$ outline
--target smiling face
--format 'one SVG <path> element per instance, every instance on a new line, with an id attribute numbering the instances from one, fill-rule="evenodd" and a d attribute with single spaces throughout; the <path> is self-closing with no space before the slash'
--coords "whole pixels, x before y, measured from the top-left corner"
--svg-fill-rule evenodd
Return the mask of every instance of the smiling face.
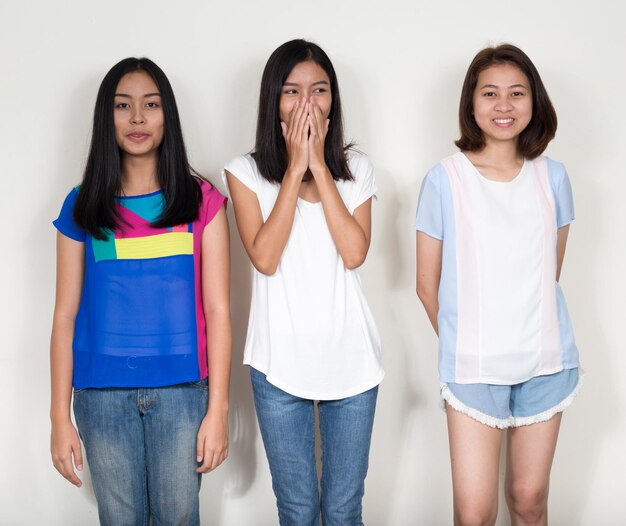
<path id="1" fill-rule="evenodd" d="M 483 133 L 487 147 L 495 141 L 512 141 L 516 143 L 520 134 L 528 125 L 532 117 L 533 106 L 530 84 L 526 76 L 517 66 L 506 63 L 492 66 L 480 72 L 473 96 L 473 115 L 476 122 Z"/>
<path id="2" fill-rule="evenodd" d="M 164 118 L 159 90 L 151 76 L 144 71 L 136 71 L 123 76 L 119 82 L 115 93 L 114 104 L 114 121 L 116 141 L 123 155 L 156 157 L 164 135 Z"/>
<path id="3" fill-rule="evenodd" d="M 297 101 L 304 98 L 308 101 L 311 99 L 320 107 L 323 117 L 328 119 L 331 109 L 332 101 L 330 81 L 328 76 L 324 69 L 313 61 L 308 60 L 297 64 L 290 72 L 282 88 L 279 104 L 279 115 L 282 122 L 288 123 L 290 114 Z"/>

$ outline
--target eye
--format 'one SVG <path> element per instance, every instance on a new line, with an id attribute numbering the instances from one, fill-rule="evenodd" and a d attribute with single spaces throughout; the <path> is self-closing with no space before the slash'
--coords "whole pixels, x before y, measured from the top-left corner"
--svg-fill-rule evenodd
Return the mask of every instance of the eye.
<path id="1" fill-rule="evenodd" d="M 120 102 L 115 105 L 116 110 L 117 109 L 125 109 L 130 108 L 130 105 L 128 103 L 124 102 Z"/>
<path id="2" fill-rule="evenodd" d="M 155 109 L 160 107 L 160 104 L 157 102 L 152 101 L 146 103 L 146 107 L 151 109 Z"/>
<path id="3" fill-rule="evenodd" d="M 525 96 L 525 93 L 520 91 L 515 91 L 517 92 L 513 92 L 512 95 L 514 97 L 520 97 Z"/>
<path id="4" fill-rule="evenodd" d="M 297 94 L 297 90 L 296 90 L 292 88 L 287 88 L 285 89 L 284 89 L 283 93 L 289 95 L 293 95 Z"/>
<path id="5" fill-rule="evenodd" d="M 317 87 L 314 91 L 314 93 L 323 93 L 327 92 L 327 89 L 322 87 L 318 88 Z"/>

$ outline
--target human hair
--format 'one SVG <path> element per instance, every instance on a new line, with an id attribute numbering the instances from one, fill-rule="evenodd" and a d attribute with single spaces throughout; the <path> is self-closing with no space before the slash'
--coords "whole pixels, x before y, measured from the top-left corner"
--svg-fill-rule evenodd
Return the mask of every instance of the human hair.
<path id="1" fill-rule="evenodd" d="M 345 144 L 341 103 L 335 70 L 327 54 L 317 45 L 303 39 L 296 39 L 284 43 L 273 52 L 267 62 L 263 72 L 260 92 L 255 146 L 253 155 L 260 173 L 267 181 L 281 183 L 288 164 L 286 144 L 281 129 L 279 113 L 281 95 L 284 83 L 295 66 L 303 62 L 312 61 L 321 67 L 329 77 L 332 102 L 329 117 L 330 122 L 324 145 L 325 160 L 330 172 L 335 180 L 354 180 L 348 165 L 346 154 L 353 144 Z"/>
<path id="2" fill-rule="evenodd" d="M 534 159 L 542 153 L 555 135 L 557 127 L 557 116 L 540 76 L 532 61 L 522 50 L 512 44 L 503 44 L 495 47 L 488 47 L 479 51 L 470 64 L 463 84 L 459 108 L 459 120 L 461 136 L 455 143 L 462 151 L 477 151 L 482 149 L 485 145 L 483 133 L 476 122 L 473 115 L 473 98 L 479 75 L 484 70 L 495 65 L 510 64 L 517 67 L 525 74 L 529 81 L 532 98 L 532 116 L 530 122 L 518 137 L 518 152 L 527 159 Z"/>
<path id="3" fill-rule="evenodd" d="M 135 72 L 145 72 L 153 79 L 159 91 L 164 120 L 164 137 L 158 149 L 157 180 L 165 201 L 163 213 L 151 225 L 158 228 L 169 227 L 190 222 L 197 218 L 202 195 L 195 173 L 189 165 L 184 144 L 179 115 L 172 87 L 164 72 L 153 62 L 147 58 L 130 57 L 120 61 L 109 70 L 100 84 L 95 104 L 91 144 L 82 181 L 74 208 L 73 216 L 77 225 L 97 239 L 106 239 L 105 230 L 113 230 L 123 221 L 117 209 L 115 199 L 122 192 L 121 155 L 115 136 L 114 113 L 114 99 L 117 86 L 124 75 Z"/>

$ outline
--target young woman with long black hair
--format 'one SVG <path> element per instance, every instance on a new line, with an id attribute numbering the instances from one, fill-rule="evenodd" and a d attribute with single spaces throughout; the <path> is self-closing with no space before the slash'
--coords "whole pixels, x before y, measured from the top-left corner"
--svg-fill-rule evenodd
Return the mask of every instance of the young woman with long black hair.
<path id="1" fill-rule="evenodd" d="M 229 305 L 229 240 L 224 198 L 212 185 L 195 174 L 188 164 L 176 103 L 170 83 L 161 69 L 149 59 L 128 58 L 115 65 L 102 80 L 96 101 L 91 146 L 82 183 L 68 194 L 57 221 L 57 290 L 51 344 L 52 397 L 51 404 L 52 437 L 51 448 L 54 467 L 74 485 L 82 485 L 74 469 L 82 470 L 83 462 L 79 433 L 84 443 L 102 524 L 199 524 L 198 496 L 202 474 L 216 468 L 228 455 L 228 414 L 231 332 Z M 69 414 L 73 387 L 76 433 Z"/>
<path id="2" fill-rule="evenodd" d="M 378 385 L 384 374 L 381 366 L 379 337 L 355 270 L 365 261 L 370 242 L 371 200 L 377 190 L 370 161 L 344 143 L 341 106 L 336 75 L 328 56 L 319 46 L 304 40 L 293 40 L 277 48 L 268 60 L 262 78 L 254 154 L 234 158 L 224 167 L 240 235 L 254 268 L 251 308 L 244 358 L 250 369 L 257 415 L 271 471 L 281 525 L 313 526 L 317 524 L 321 513 L 324 525 L 362 525 L 362 501 Z M 321 498 L 318 491 L 315 454 L 314 403 L 318 400 L 322 457 Z"/>

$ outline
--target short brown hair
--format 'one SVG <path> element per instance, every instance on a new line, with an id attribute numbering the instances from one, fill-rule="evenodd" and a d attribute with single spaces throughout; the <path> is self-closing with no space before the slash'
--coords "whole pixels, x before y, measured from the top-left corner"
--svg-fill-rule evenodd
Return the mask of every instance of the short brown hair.
<path id="1" fill-rule="evenodd" d="M 532 97 L 533 108 L 531 121 L 518 137 L 518 150 L 525 158 L 534 159 L 542 153 L 555 135 L 557 127 L 557 120 L 556 113 L 539 74 L 536 68 L 528 56 L 519 48 L 510 44 L 503 44 L 498 46 L 482 49 L 473 59 L 466 74 L 462 90 L 459 109 L 459 121 L 461 136 L 455 143 L 462 151 L 479 151 L 486 145 L 482 131 L 478 126 L 473 115 L 473 97 L 479 75 L 484 70 L 494 65 L 509 64 L 516 66 L 525 74 L 529 81 Z"/>

